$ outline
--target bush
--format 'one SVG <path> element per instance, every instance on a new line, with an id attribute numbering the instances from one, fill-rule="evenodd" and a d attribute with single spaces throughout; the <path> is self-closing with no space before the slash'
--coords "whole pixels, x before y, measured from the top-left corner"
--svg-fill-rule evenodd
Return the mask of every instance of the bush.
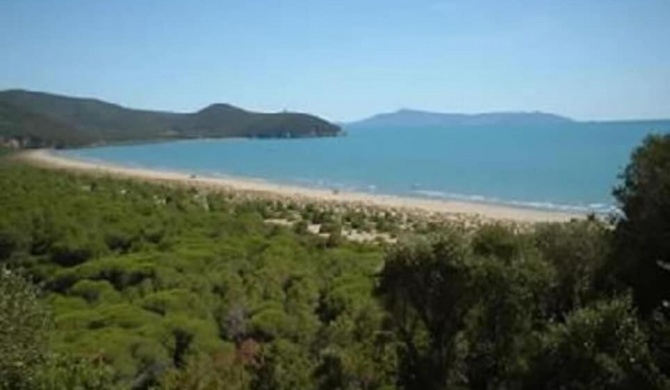
<path id="1" fill-rule="evenodd" d="M 108 303 L 120 301 L 120 296 L 118 293 L 110 283 L 104 280 L 97 281 L 84 279 L 79 281 L 69 289 L 70 295 L 82 297 L 89 303 L 93 304 L 102 301 Z"/>
<path id="2" fill-rule="evenodd" d="M 544 337 L 542 351 L 534 362 L 527 385 L 530 388 L 559 389 L 665 389 L 670 383 L 661 377 L 651 358 L 646 337 L 632 309 L 630 299 L 622 298 L 609 301 L 603 301 L 571 313 L 564 323 L 552 325 Z"/>
<path id="3" fill-rule="evenodd" d="M 543 258 L 551 264 L 556 273 L 552 300 L 548 309 L 552 311 L 553 316 L 559 317 L 566 313 L 583 306 L 601 295 L 604 276 L 604 267 L 610 252 L 611 232 L 607 227 L 599 222 L 587 220 L 560 224 L 547 224 L 538 226 L 532 237 L 535 246 L 540 252 Z"/>
<path id="4" fill-rule="evenodd" d="M 59 354 L 52 354 L 39 371 L 36 389 L 45 390 L 80 389 L 97 389 L 101 390 L 118 388 L 114 382 L 114 370 L 99 358 L 89 357 L 81 357 Z"/>
<path id="5" fill-rule="evenodd" d="M 30 389 L 35 387 L 39 370 L 46 357 L 47 351 L 48 334 L 50 327 L 50 317 L 48 311 L 39 303 L 37 291 L 31 283 L 15 272 L 4 268 L 0 268 L 0 389 Z"/>
<path id="6" fill-rule="evenodd" d="M 621 175 L 621 184 L 613 191 L 623 214 L 615 228 L 615 251 L 611 266 L 619 280 L 633 289 L 635 302 L 643 314 L 647 315 L 665 302 L 670 302 L 670 227 L 670 134 L 649 136 L 640 147 L 633 152 L 630 163 Z"/>

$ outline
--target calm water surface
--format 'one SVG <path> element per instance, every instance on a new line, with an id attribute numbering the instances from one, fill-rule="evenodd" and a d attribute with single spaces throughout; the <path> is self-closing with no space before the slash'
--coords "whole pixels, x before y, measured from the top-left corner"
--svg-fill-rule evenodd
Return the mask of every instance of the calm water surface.
<path id="1" fill-rule="evenodd" d="M 632 150 L 650 132 L 670 132 L 670 121 L 644 121 L 646 122 L 584 123 L 555 126 L 511 127 L 507 126 L 394 129 L 384 128 L 350 129 L 345 137 L 283 140 L 193 140 L 151 144 L 102 147 L 64 151 L 65 155 L 81 159 L 110 162 L 121 165 L 178 171 L 210 176 L 242 176 L 289 184 L 408 196 L 468 200 L 556 210 L 607 212 L 614 203 L 610 193 L 617 180 L 617 175 L 626 164 Z"/>

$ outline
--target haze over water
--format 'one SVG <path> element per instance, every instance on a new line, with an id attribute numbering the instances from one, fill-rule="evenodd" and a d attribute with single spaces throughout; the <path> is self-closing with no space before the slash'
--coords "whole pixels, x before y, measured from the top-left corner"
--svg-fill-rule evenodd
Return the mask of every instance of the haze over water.
<path id="1" fill-rule="evenodd" d="M 632 151 L 649 133 L 670 131 L 670 121 L 645 121 L 640 122 L 578 123 L 547 126 L 484 126 L 398 129 L 384 128 L 349 129 L 346 136 L 338 138 L 254 140 L 196 140 L 136 145 L 113 146 L 63 151 L 65 155 L 81 159 L 109 162 L 119 165 L 194 173 L 206 176 L 239 176 L 295 185 L 405 196 L 465 200 L 563 211 L 604 212 L 611 211 L 614 202 L 611 193 L 619 172 L 625 167 Z"/>

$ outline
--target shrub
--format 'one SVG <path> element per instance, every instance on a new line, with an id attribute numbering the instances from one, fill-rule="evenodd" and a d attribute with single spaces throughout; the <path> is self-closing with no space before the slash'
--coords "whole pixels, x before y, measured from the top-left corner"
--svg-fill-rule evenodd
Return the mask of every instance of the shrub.
<path id="1" fill-rule="evenodd" d="M 34 387 L 37 380 L 38 371 L 43 363 L 47 353 L 48 332 L 50 328 L 49 313 L 40 303 L 38 299 L 37 291 L 33 285 L 14 271 L 4 268 L 0 268 L 0 389 L 29 389 Z"/>

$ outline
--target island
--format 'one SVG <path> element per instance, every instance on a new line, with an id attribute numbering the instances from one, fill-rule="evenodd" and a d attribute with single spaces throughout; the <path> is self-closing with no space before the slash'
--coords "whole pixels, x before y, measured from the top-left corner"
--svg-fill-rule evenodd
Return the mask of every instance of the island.
<path id="1" fill-rule="evenodd" d="M 387 127 L 391 128 L 406 127 L 445 126 L 471 126 L 494 125 L 552 125 L 570 123 L 574 120 L 563 116 L 536 111 L 530 112 L 495 112 L 471 114 L 457 113 L 442 113 L 409 109 L 401 109 L 394 112 L 377 114 L 368 118 L 346 124 L 347 128 L 378 127 Z"/>

